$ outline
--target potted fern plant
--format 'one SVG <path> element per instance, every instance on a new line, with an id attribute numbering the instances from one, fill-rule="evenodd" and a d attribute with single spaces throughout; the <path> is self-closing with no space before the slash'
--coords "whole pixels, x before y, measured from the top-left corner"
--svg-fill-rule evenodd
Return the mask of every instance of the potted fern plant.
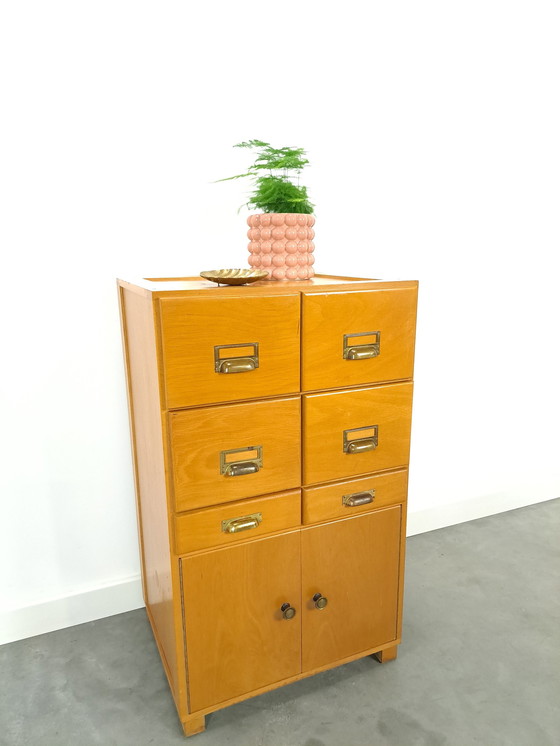
<path id="1" fill-rule="evenodd" d="M 299 184 L 299 174 L 308 163 L 304 149 L 290 147 L 274 148 L 268 143 L 258 140 L 250 140 L 238 144 L 233 147 L 251 149 L 255 154 L 255 161 L 245 173 L 219 180 L 224 181 L 233 179 L 248 178 L 253 181 L 253 189 L 247 202 L 248 207 L 254 207 L 262 212 L 248 216 L 249 264 L 254 268 L 263 269 L 269 272 L 269 280 L 304 280 L 313 277 L 314 249 L 313 239 L 315 218 L 312 214 L 314 205 L 309 201 L 306 187 Z"/>

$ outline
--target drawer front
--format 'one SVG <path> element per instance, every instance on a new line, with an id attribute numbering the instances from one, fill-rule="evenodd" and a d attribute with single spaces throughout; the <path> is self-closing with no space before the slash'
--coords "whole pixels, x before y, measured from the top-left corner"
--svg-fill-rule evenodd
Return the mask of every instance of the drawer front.
<path id="1" fill-rule="evenodd" d="M 416 316 L 417 287 L 400 289 L 374 290 L 340 293 L 311 294 L 303 296 L 302 350 L 302 389 L 308 391 L 412 378 Z"/>
<path id="2" fill-rule="evenodd" d="M 300 299 L 296 294 L 283 296 L 228 298 L 185 298 L 165 299 L 161 301 L 161 331 L 167 407 L 176 408 L 218 402 L 297 392 L 300 384 L 299 337 Z"/>
<path id="3" fill-rule="evenodd" d="M 230 544 L 278 531 L 296 527 L 301 524 L 301 504 L 300 489 L 274 495 L 235 502 L 217 506 L 175 517 L 175 545 L 177 554 L 185 554 L 203 549 Z"/>
<path id="4" fill-rule="evenodd" d="M 300 397 L 291 397 L 273 401 L 262 401 L 187 410 L 169 413 L 175 505 L 178 512 L 299 487 L 301 476 L 300 453 Z"/>
<path id="5" fill-rule="evenodd" d="M 403 470 L 392 473 L 373 475 L 360 479 L 350 480 L 334 485 L 327 485 L 303 489 L 303 524 L 310 524 L 342 518 L 351 517 L 359 514 L 406 501 L 407 495 L 408 471 Z"/>
<path id="6" fill-rule="evenodd" d="M 348 391 L 308 395 L 304 396 L 304 425 L 303 448 L 304 484 L 312 484 L 408 465 L 412 399 L 412 383 L 402 383 Z"/>

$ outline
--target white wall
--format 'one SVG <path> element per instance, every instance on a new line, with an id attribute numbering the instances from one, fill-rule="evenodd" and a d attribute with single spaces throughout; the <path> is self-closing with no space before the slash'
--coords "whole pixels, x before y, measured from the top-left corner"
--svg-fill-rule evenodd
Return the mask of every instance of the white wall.
<path id="1" fill-rule="evenodd" d="M 245 191 L 241 183 L 212 184 L 246 166 L 246 155 L 230 146 L 249 137 L 305 146 L 313 163 L 305 178 L 317 206 L 317 271 L 421 280 L 410 502 L 412 532 L 560 495 L 558 284 L 560 149 L 558 6 L 553 0 L 445 2 L 249 2 L 24 2 L 4 3 L 0 12 L 2 269 L 1 292 L 3 328 L 0 562 L 1 640 L 8 640 L 140 606 L 135 515 L 115 276 L 190 274 L 212 267 L 246 265 L 245 215 L 235 213 Z"/>

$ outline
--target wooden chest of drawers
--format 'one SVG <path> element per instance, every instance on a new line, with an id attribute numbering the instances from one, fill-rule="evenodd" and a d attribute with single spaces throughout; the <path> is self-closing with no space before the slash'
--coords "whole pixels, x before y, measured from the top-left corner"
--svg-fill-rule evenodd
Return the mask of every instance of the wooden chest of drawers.
<path id="1" fill-rule="evenodd" d="M 221 288 L 198 278 L 167 278 L 118 282 L 125 348 L 145 602 L 149 617 L 185 734 L 202 732 L 207 713 L 317 672 L 374 653 L 381 662 L 394 658 L 401 638 L 405 530 L 417 285 L 414 281 L 390 282 L 318 275 L 313 280 Z"/>

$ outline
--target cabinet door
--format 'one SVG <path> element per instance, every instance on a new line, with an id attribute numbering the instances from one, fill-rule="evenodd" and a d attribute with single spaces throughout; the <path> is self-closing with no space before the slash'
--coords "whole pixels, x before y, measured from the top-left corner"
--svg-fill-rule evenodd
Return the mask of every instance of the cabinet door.
<path id="1" fill-rule="evenodd" d="M 401 523 L 401 505 L 371 513 L 302 530 L 302 671 L 308 671 L 397 639 L 398 598 Z M 327 606 L 318 609 L 312 597 L 319 593 L 327 599 Z"/>
<path id="2" fill-rule="evenodd" d="M 186 636 L 186 645 L 190 706 L 192 712 L 226 701 L 277 681 L 298 674 L 301 670 L 301 608 L 300 533 L 296 531 L 181 559 Z M 285 602 L 296 608 L 296 616 L 286 620 L 280 610 Z"/>

